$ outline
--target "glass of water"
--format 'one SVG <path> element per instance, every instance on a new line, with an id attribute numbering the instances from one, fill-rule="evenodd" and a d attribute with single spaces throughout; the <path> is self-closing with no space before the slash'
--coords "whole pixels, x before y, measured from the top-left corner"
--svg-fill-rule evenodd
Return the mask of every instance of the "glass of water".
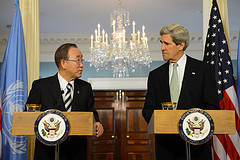
<path id="1" fill-rule="evenodd" d="M 165 110 L 176 110 L 177 105 L 176 104 L 175 102 L 162 102 L 161 105 L 162 105 L 162 109 Z"/>
<path id="2" fill-rule="evenodd" d="M 41 106 L 41 104 L 26 104 L 27 110 L 27 112 L 40 112 Z"/>

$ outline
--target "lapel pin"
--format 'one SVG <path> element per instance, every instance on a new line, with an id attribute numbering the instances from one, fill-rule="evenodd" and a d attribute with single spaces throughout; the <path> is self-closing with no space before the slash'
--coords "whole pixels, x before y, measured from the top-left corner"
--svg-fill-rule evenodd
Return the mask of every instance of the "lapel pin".
<path id="1" fill-rule="evenodd" d="M 80 92 L 78 89 L 77 93 L 79 94 Z"/>
<path id="2" fill-rule="evenodd" d="M 192 72 L 192 75 L 195 75 L 195 72 Z"/>

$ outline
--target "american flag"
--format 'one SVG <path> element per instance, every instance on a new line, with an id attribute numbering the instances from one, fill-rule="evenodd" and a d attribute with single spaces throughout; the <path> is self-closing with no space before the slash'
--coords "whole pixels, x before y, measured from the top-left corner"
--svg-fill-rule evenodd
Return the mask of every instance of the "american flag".
<path id="1" fill-rule="evenodd" d="M 240 137 L 239 139 L 240 131 L 239 106 L 236 92 L 236 88 L 233 73 L 232 63 L 229 55 L 229 51 L 227 42 L 223 27 L 223 26 L 219 10 L 216 0 L 213 0 L 213 3 L 210 16 L 208 32 L 207 34 L 205 48 L 204 57 L 204 61 L 214 66 L 215 70 L 215 75 L 218 93 L 219 101 L 220 106 L 222 110 L 235 110 L 236 124 L 236 134 L 228 135 L 218 135 L 213 137 L 213 145 L 212 143 L 214 160 L 240 160 Z"/>

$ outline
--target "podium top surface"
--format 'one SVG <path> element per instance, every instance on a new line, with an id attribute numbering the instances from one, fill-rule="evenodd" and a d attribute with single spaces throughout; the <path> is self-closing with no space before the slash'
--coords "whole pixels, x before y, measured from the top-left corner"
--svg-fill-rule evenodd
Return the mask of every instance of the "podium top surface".
<path id="1" fill-rule="evenodd" d="M 93 113 L 91 112 L 62 112 L 67 118 L 69 122 L 70 127 L 69 128 L 69 135 L 94 135 L 95 130 L 93 129 L 94 123 Z M 42 112 L 14 112 L 13 114 L 13 118 L 12 135 L 35 135 L 34 128 L 35 122 L 38 117 Z"/>
<path id="2" fill-rule="evenodd" d="M 187 110 L 154 110 L 154 112 L 152 116 L 148 126 L 148 130 L 149 134 L 179 134 L 179 121 L 181 117 Z M 212 134 L 235 134 L 236 132 L 235 117 L 235 111 L 231 110 L 204 110 L 212 117 L 214 124 L 214 133 Z"/>

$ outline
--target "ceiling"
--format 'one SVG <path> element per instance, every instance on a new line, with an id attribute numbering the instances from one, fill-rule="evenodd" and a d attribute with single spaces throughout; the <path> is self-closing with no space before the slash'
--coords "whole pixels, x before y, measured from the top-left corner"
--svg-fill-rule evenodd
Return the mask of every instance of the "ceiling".
<path id="1" fill-rule="evenodd" d="M 111 32 L 110 24 L 110 14 L 113 8 L 117 6 L 119 0 L 39 0 L 39 14 L 40 34 L 88 34 L 93 33 L 99 22 L 107 32 Z M 202 32 L 202 0 L 122 0 L 123 5 L 130 13 L 130 18 L 136 22 L 136 30 L 141 30 L 141 26 L 145 25 L 147 33 L 158 33 L 161 27 L 169 23 L 179 23 L 187 27 L 190 32 Z M 0 34 L 8 34 L 10 30 L 6 26 L 11 24 L 14 13 L 14 6 L 15 0 L 0 0 Z M 228 0 L 229 27 L 231 31 L 238 31 L 240 27 L 240 0 Z"/>

